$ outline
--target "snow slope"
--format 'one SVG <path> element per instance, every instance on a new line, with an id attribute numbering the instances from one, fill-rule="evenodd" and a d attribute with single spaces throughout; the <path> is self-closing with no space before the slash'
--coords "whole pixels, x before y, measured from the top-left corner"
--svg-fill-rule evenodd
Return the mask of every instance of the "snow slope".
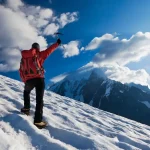
<path id="1" fill-rule="evenodd" d="M 48 91 L 45 92 L 44 103 L 45 101 L 44 110 L 44 118 L 50 125 L 45 129 L 40 130 L 33 125 L 33 118 L 35 106 L 35 96 L 34 91 L 31 95 L 31 116 L 26 116 L 19 113 L 20 109 L 23 105 L 22 93 L 23 89 L 23 84 L 19 82 L 0 75 L 0 141 L 0 150 L 67 150 L 72 150 L 76 149 L 89 150 L 117 150 L 121 149 L 132 150 L 150 150 L 150 127 L 127 119 L 92 107 L 81 102 L 75 101 L 66 97 L 63 97 Z"/>

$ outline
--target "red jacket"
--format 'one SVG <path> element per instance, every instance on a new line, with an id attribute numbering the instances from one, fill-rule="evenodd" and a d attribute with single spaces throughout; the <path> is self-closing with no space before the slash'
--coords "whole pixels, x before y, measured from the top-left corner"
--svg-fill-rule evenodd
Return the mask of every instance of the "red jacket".
<path id="1" fill-rule="evenodd" d="M 24 50 L 20 53 L 22 54 L 22 58 L 26 58 L 31 57 L 35 55 L 38 56 L 38 60 L 39 64 L 38 65 L 42 67 L 45 60 L 58 46 L 60 44 L 56 43 L 50 46 L 50 47 L 43 51 L 39 51 L 35 49 L 31 48 L 33 49 L 28 50 Z M 28 76 L 24 75 L 24 74 L 21 69 L 20 67 L 20 70 L 19 68 L 20 76 L 23 82 L 25 82 L 30 79 L 37 78 L 44 78 L 44 69 L 39 73 L 41 74 L 33 74 L 35 75 L 31 74 L 26 75 Z"/>

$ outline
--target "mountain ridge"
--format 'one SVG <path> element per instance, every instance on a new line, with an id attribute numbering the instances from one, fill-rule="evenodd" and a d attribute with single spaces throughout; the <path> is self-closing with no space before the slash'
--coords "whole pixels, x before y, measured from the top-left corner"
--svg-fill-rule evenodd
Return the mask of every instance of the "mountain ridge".
<path id="1" fill-rule="evenodd" d="M 136 86 L 136 84 L 132 85 L 123 84 L 120 82 L 109 79 L 102 73 L 102 70 L 97 67 L 98 66 L 94 67 L 93 68 L 89 65 L 86 70 L 85 67 L 81 72 L 80 69 L 75 72 L 75 74 L 70 74 L 60 81 L 50 85 L 48 89 L 58 94 L 72 98 L 76 100 L 81 101 L 92 106 L 109 112 L 114 113 L 133 120 L 138 121 L 145 124 L 150 125 L 150 120 L 147 119 L 150 114 L 150 94 L 148 91 L 144 91 L 145 86 L 141 86 L 138 89 L 139 85 Z M 76 76 L 76 78 L 72 77 Z"/>

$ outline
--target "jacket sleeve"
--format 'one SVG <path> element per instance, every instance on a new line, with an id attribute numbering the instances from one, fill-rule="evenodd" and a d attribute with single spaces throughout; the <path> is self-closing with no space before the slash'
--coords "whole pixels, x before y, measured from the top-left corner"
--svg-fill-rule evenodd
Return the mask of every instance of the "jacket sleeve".
<path id="1" fill-rule="evenodd" d="M 54 53 L 54 51 L 59 45 L 60 44 L 56 43 L 50 46 L 50 47 L 45 50 L 40 52 L 40 56 L 44 61 L 53 51 Z"/>

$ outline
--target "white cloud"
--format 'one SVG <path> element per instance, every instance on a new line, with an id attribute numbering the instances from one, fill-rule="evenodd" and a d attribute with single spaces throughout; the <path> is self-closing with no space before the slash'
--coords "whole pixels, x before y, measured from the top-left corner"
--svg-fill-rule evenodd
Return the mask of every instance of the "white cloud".
<path id="1" fill-rule="evenodd" d="M 40 12 L 41 19 L 42 18 L 48 19 L 52 17 L 53 13 L 54 12 L 50 9 L 42 9 Z"/>
<path id="2" fill-rule="evenodd" d="M 78 20 L 78 13 L 76 12 L 72 12 L 74 13 L 66 12 L 68 13 L 64 13 L 60 15 L 60 18 L 55 18 L 58 22 L 59 23 L 61 28 L 62 28 L 67 24 L 71 23 Z"/>
<path id="3" fill-rule="evenodd" d="M 62 28 L 66 25 L 75 21 L 78 20 L 78 13 L 76 12 L 72 12 L 74 13 L 67 12 L 69 13 L 63 13 L 59 16 L 61 17 L 53 17 L 52 20 L 53 21 L 56 23 L 52 23 L 48 25 L 47 25 L 43 33 L 43 34 L 48 36 L 49 35 L 53 35 L 56 31 L 57 33 L 58 29 Z"/>
<path id="4" fill-rule="evenodd" d="M 64 58 L 69 57 L 71 57 L 79 54 L 79 41 L 72 41 L 67 44 L 64 44 L 64 48 L 62 48 L 62 50 Z"/>
<path id="5" fill-rule="evenodd" d="M 63 28 L 62 27 L 55 18 L 58 18 L 58 16 L 53 16 L 53 10 L 48 8 L 42 8 L 39 6 L 34 6 L 25 4 L 23 1 L 19 0 L 7 0 L 4 4 L 0 4 L 0 28 L 1 26 L 0 35 L 0 71 L 13 71 L 18 69 L 20 61 L 20 53 L 17 53 L 15 59 L 13 56 L 11 52 L 13 51 L 13 52 L 24 49 L 28 49 L 30 48 L 32 43 L 35 42 L 39 42 L 40 46 L 42 49 L 47 47 L 47 42 L 44 36 L 45 35 L 51 35 L 56 32 L 59 28 Z M 75 13 L 70 13 L 70 17 L 73 14 Z M 72 21 L 68 21 L 65 25 L 70 22 Z"/>
<path id="6" fill-rule="evenodd" d="M 8 8 L 6 8 L 2 6 L 0 6 L 0 20 L 1 20 L 0 24 L 1 28 L 0 33 L 0 43 L 2 47 L 19 47 L 20 49 L 27 48 L 31 48 L 29 47 L 34 40 L 38 38 L 38 34 L 36 28 L 30 25 L 27 19 L 23 16 L 18 13 L 15 12 Z M 46 42 L 40 44 L 44 45 Z"/>
<path id="7" fill-rule="evenodd" d="M 53 17 L 53 13 L 52 9 L 48 8 L 49 9 L 45 8 L 41 8 L 40 6 L 25 6 L 27 7 L 23 7 L 22 6 L 21 11 L 26 17 L 31 25 L 37 28 L 41 28 L 46 26 L 51 21 Z"/>
<path id="8" fill-rule="evenodd" d="M 59 27 L 57 24 L 53 23 L 50 24 L 46 27 L 44 31 L 44 35 L 52 35 L 58 31 Z"/>
<path id="9" fill-rule="evenodd" d="M 83 48 L 82 46 L 80 50 L 82 51 L 85 50 L 84 46 Z"/>
<path id="10" fill-rule="evenodd" d="M 103 70 L 107 76 L 109 78 L 113 80 L 118 81 L 122 83 L 133 83 L 131 82 L 138 84 L 144 85 L 148 85 L 150 88 L 150 77 L 148 73 L 143 69 L 136 70 L 132 70 L 127 67 L 123 66 L 119 66 L 118 64 L 111 64 L 113 65 L 109 64 L 110 65 L 106 64 L 108 65 L 102 65 L 100 66 Z"/>
<path id="11" fill-rule="evenodd" d="M 138 32 L 130 37 L 129 39 L 120 39 L 114 35 L 108 34 L 106 34 L 101 37 L 97 37 L 92 40 L 85 48 L 85 50 L 93 50 L 98 48 L 100 49 L 99 53 L 96 54 L 93 59 L 93 62 L 99 65 L 104 70 L 108 77 L 114 80 L 119 81 L 123 83 L 128 83 L 133 82 L 138 84 L 147 85 L 150 87 L 150 77 L 146 70 L 142 69 L 146 67 L 144 65 L 143 68 L 141 63 L 139 70 L 137 66 L 136 68 L 138 69 L 134 70 L 130 69 L 130 65 L 129 64 L 134 61 L 136 66 L 136 63 L 141 61 L 145 57 L 150 55 L 150 32 L 142 33 L 143 32 Z M 145 65 L 145 63 L 142 64 Z"/>
<path id="12" fill-rule="evenodd" d="M 7 0 L 6 2 L 8 7 L 14 10 L 18 10 L 20 8 L 18 7 L 24 6 L 24 3 L 20 0 Z"/>
<path id="13" fill-rule="evenodd" d="M 20 62 L 20 59 L 21 55 L 20 50 L 11 48 L 10 49 L 8 48 L 4 49 L 0 52 L 1 56 L 0 54 L 0 60 L 5 62 L 4 64 L 0 63 L 0 71 L 2 71 L 6 72 L 10 70 L 14 71 L 18 69 L 19 65 L 20 64 L 15 62 Z M 7 62 L 8 57 L 9 59 Z"/>
<path id="14" fill-rule="evenodd" d="M 96 54 L 96 55 L 93 61 L 97 62 L 98 63 L 109 64 L 116 63 L 122 66 L 123 66 L 131 62 L 136 62 L 140 61 L 143 57 L 148 56 L 150 53 L 150 32 L 142 33 L 143 32 L 138 32 L 130 38 L 128 39 L 122 39 L 122 40 L 110 34 L 106 34 L 101 37 L 97 38 L 94 38 L 88 45 L 85 49 L 87 50 L 91 50 L 95 49 L 100 48 L 100 52 Z"/>
<path id="15" fill-rule="evenodd" d="M 114 40 L 114 36 L 110 34 L 106 34 L 101 37 L 95 37 L 85 48 L 85 50 L 93 50 L 99 47 L 103 42 L 111 40 Z"/>

